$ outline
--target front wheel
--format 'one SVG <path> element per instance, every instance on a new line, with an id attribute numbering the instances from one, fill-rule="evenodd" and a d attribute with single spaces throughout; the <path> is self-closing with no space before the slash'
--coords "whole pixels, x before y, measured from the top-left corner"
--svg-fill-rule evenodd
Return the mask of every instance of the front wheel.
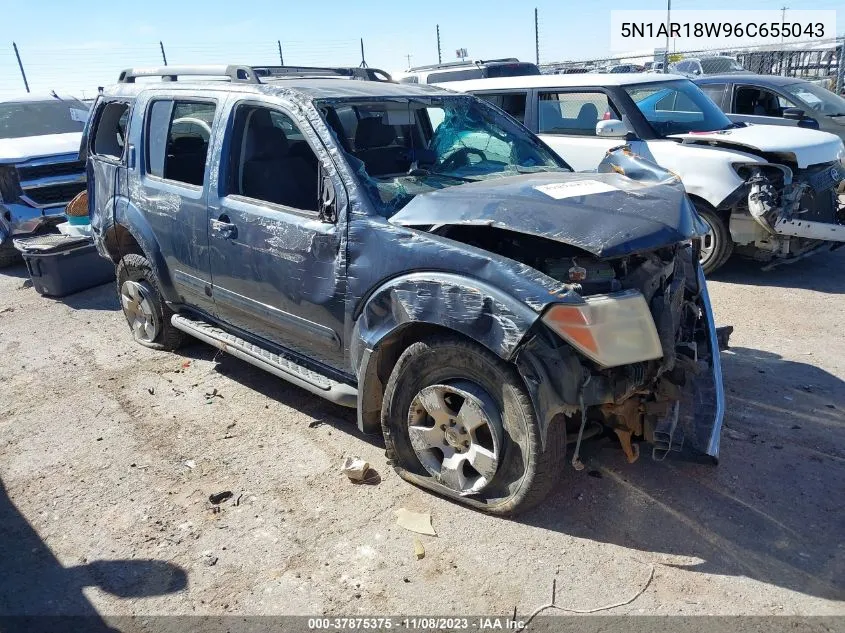
<path id="1" fill-rule="evenodd" d="M 130 254 L 123 257 L 118 264 L 116 272 L 117 286 L 120 302 L 134 339 L 140 344 L 153 349 L 173 351 L 184 342 L 185 334 L 173 327 L 170 321 L 173 312 L 164 301 L 160 293 L 158 281 L 149 261 L 141 255 Z"/>
<path id="2" fill-rule="evenodd" d="M 729 258 L 733 252 L 734 244 L 729 230 L 726 224 L 718 214 L 698 203 L 694 204 L 699 215 L 708 227 L 708 233 L 700 239 L 700 263 L 705 274 L 710 274 L 722 266 Z"/>
<path id="3" fill-rule="evenodd" d="M 494 514 L 506 515 L 525 510 L 541 501 L 556 484 L 561 470 L 565 449 L 564 433 L 554 426 L 550 427 L 544 451 L 532 404 L 515 369 L 475 343 L 451 336 L 437 336 L 411 345 L 400 357 L 388 381 L 382 411 L 382 425 L 388 454 L 400 476 Z"/>

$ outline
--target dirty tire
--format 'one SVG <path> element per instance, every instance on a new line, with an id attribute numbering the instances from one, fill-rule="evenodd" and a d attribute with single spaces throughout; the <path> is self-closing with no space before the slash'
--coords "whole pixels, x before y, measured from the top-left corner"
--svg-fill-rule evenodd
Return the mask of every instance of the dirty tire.
<path id="1" fill-rule="evenodd" d="M 733 252 L 734 246 L 729 229 L 721 217 L 711 209 L 696 200 L 694 203 L 697 211 L 711 229 L 710 233 L 701 240 L 701 247 L 702 255 L 700 261 L 704 273 L 708 275 L 720 268 L 730 257 Z M 705 253 L 705 244 L 710 246 Z"/>
<path id="2" fill-rule="evenodd" d="M 173 312 L 162 299 L 159 283 L 150 263 L 144 256 L 136 254 L 127 254 L 119 262 L 116 269 L 116 282 L 119 301 L 121 297 L 121 289 L 125 281 L 142 282 L 151 290 L 149 298 L 153 308 L 158 318 L 159 328 L 157 333 L 152 341 L 145 341 L 138 337 L 132 327 L 125 309 L 124 312 L 135 340 L 140 344 L 153 349 L 171 351 L 175 350 L 182 345 L 186 337 L 183 332 L 173 327 L 170 322 Z"/>
<path id="3" fill-rule="evenodd" d="M 22 257 L 19 251 L 16 250 L 11 241 L 4 244 L 0 245 L 0 268 L 8 267 L 22 262 Z"/>
<path id="4" fill-rule="evenodd" d="M 540 433 L 531 401 L 516 370 L 486 349 L 473 342 L 455 336 L 437 335 L 411 345 L 401 355 L 387 383 L 382 410 L 382 425 L 388 456 L 401 477 L 404 470 L 436 483 L 431 474 L 425 469 L 411 443 L 409 432 L 412 402 L 425 387 L 457 381 L 469 381 L 480 387 L 488 394 L 500 413 L 502 435 L 500 444 L 498 465 L 495 474 L 483 488 L 465 497 L 439 492 L 458 501 L 471 500 L 473 506 L 493 514 L 512 515 L 526 510 L 542 501 L 557 483 L 562 469 L 565 452 L 565 430 L 553 424 L 549 428 L 545 451 L 542 447 Z"/>

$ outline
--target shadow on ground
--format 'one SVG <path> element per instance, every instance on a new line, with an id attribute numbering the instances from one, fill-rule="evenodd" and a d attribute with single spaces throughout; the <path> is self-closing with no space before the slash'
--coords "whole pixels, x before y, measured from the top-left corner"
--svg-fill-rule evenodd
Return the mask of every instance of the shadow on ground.
<path id="1" fill-rule="evenodd" d="M 92 633 L 111 630 L 101 618 L 82 591 L 87 587 L 96 587 L 121 598 L 136 598 L 162 595 L 179 591 L 187 587 L 187 575 L 182 568 L 160 560 L 98 560 L 72 567 L 63 566 L 12 502 L 0 480 L 0 584 L 0 627 L 3 631 L 78 630 Z M 53 620 L 48 616 L 85 616 L 76 621 Z"/>
<path id="2" fill-rule="evenodd" d="M 790 264 L 785 264 L 768 271 L 761 270 L 763 265 L 748 259 L 733 257 L 720 269 L 708 276 L 709 280 L 728 283 L 761 286 L 790 287 L 813 290 L 824 293 L 839 294 L 845 292 L 845 277 L 841 274 L 845 265 L 845 248 L 832 252 L 827 251 Z"/>
<path id="3" fill-rule="evenodd" d="M 356 410 L 336 405 L 285 381 L 248 363 L 206 344 L 198 342 L 187 344 L 176 352 L 187 360 L 216 361 L 215 371 L 249 389 L 259 392 L 277 402 L 296 409 L 314 419 L 309 425 L 314 426 L 327 425 L 341 432 L 353 435 L 375 446 L 384 447 L 383 437 L 379 435 L 368 435 L 360 432 L 357 427 Z"/>
<path id="4" fill-rule="evenodd" d="M 604 439 L 588 445 L 582 455 L 588 469 L 579 473 L 569 469 L 563 478 L 562 491 L 541 508 L 520 517 L 520 522 L 646 552 L 693 557 L 677 567 L 712 574 L 742 576 L 817 597 L 845 600 L 845 523 L 841 504 L 845 490 L 845 382 L 812 365 L 786 361 L 775 355 L 751 349 L 736 348 L 722 355 L 728 388 L 726 417 L 722 435 L 720 463 L 718 467 L 671 458 L 661 463 L 654 462 L 646 450 L 638 462 L 629 466 L 615 443 Z"/>

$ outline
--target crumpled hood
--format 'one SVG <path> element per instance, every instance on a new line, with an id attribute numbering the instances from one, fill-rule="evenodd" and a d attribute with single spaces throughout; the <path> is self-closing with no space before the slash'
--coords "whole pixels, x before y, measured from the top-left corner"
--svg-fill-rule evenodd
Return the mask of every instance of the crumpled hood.
<path id="1" fill-rule="evenodd" d="M 512 176 L 455 186 L 419 195 L 389 219 L 392 224 L 424 228 L 442 225 L 484 225 L 543 237 L 580 248 L 598 257 L 615 257 L 673 244 L 706 232 L 678 180 L 643 183 L 615 173 L 574 173 L 546 172 L 534 174 Z"/>
<path id="2" fill-rule="evenodd" d="M 0 139 L 0 164 L 19 163 L 38 158 L 57 155 L 75 154 L 79 152 L 82 138 L 82 132 L 73 132 L 69 133 L 6 139 Z"/>
<path id="3" fill-rule="evenodd" d="M 720 131 L 680 134 L 669 136 L 680 139 L 685 143 L 696 143 L 701 144 L 716 143 L 733 145 L 740 149 L 746 148 L 752 151 L 787 155 L 802 168 L 817 164 L 835 161 L 842 145 L 841 138 L 829 133 L 791 126 L 763 125 L 749 125 Z"/>

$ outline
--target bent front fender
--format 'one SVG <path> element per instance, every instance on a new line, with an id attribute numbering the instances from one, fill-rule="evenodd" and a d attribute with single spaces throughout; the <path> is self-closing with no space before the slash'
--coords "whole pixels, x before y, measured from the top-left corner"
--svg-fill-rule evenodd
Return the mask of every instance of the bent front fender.
<path id="1" fill-rule="evenodd" d="M 382 390 L 375 365 L 370 359 L 384 341 L 389 340 L 402 329 L 412 324 L 424 324 L 441 327 L 464 335 L 490 350 L 504 360 L 509 361 L 527 332 L 539 317 L 538 313 L 523 303 L 486 282 L 455 274 L 438 272 L 416 272 L 392 279 L 375 290 L 363 306 L 355 323 L 350 349 L 351 362 L 359 383 L 358 425 L 364 431 L 374 431 L 378 424 Z"/>

